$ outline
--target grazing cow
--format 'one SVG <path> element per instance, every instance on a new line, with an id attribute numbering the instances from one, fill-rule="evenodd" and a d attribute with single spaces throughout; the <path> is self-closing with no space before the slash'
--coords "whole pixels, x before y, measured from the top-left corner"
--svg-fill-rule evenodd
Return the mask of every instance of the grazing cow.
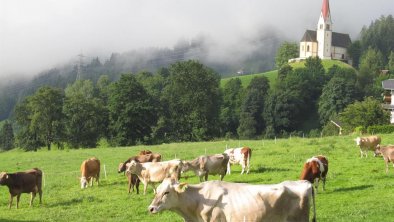
<path id="1" fill-rule="evenodd" d="M 158 187 L 157 192 L 148 209 L 149 212 L 154 214 L 166 210 L 170 210 L 180 215 L 186 221 L 258 221 L 268 222 L 275 221 L 309 221 L 310 196 L 312 196 L 314 211 L 314 222 L 315 220 L 315 204 L 312 186 L 308 181 L 286 181 L 279 184 L 267 185 L 255 185 L 240 183 L 233 183 L 221 181 L 209 181 L 194 185 L 188 185 L 184 183 L 179 183 L 175 180 L 171 178 L 167 178 Z"/>
<path id="2" fill-rule="evenodd" d="M 354 140 L 356 141 L 356 145 L 359 146 L 360 150 L 360 154 L 361 158 L 365 155 L 366 158 L 367 156 L 367 151 L 370 150 L 374 151 L 381 142 L 381 138 L 378 136 L 370 136 L 368 137 L 358 137 L 355 139 Z M 373 155 L 376 156 L 376 154 Z"/>
<path id="3" fill-rule="evenodd" d="M 6 185 L 9 189 L 10 197 L 9 204 L 9 208 L 11 208 L 14 196 L 17 196 L 17 200 L 16 207 L 18 210 L 21 193 L 31 193 L 30 206 L 32 206 L 33 201 L 37 193 L 39 193 L 39 203 L 42 204 L 42 171 L 37 168 L 33 168 L 33 169 L 22 172 L 11 173 L 1 172 L 0 175 L 0 185 Z"/>
<path id="4" fill-rule="evenodd" d="M 394 166 L 394 145 L 382 146 L 378 145 L 376 151 L 375 149 L 375 154 L 382 154 L 384 160 L 386 165 L 386 173 L 388 173 L 388 164 L 389 162 L 393 163 L 393 168 Z"/>
<path id="5" fill-rule="evenodd" d="M 141 181 L 144 185 L 144 194 L 145 196 L 148 184 L 152 186 L 155 193 L 156 193 L 156 189 L 155 184 L 156 183 L 162 182 L 165 178 L 170 177 L 178 179 L 180 178 L 180 176 L 182 165 L 182 161 L 177 159 L 168 161 L 160 162 L 153 162 L 139 163 L 133 160 L 130 162 L 128 167 L 126 171 L 127 173 L 136 174 Z"/>
<path id="6" fill-rule="evenodd" d="M 90 181 L 90 186 L 93 186 L 93 178 L 95 178 L 97 183 L 97 185 L 99 185 L 100 167 L 100 162 L 97 158 L 93 157 L 82 162 L 81 167 L 81 181 L 80 179 L 81 185 L 81 189 L 82 189 L 86 188 Z"/>
<path id="7" fill-rule="evenodd" d="M 220 180 L 223 180 L 227 170 L 227 166 L 229 161 L 229 156 L 226 154 L 215 154 L 213 155 L 203 155 L 198 157 L 193 160 L 189 161 L 182 161 L 182 173 L 190 170 L 194 171 L 195 174 L 200 177 L 200 182 L 202 182 L 204 177 L 206 182 L 208 179 L 208 174 L 215 175 L 219 174 L 220 176 Z"/>
<path id="8" fill-rule="evenodd" d="M 250 165 L 250 160 L 252 152 L 250 148 L 248 147 L 243 147 L 239 148 L 233 148 L 225 150 L 224 153 L 228 154 L 230 158 L 228 164 L 227 170 L 227 174 L 231 174 L 230 164 L 239 164 L 243 167 L 242 168 L 241 174 L 243 174 L 245 170 L 246 167 L 247 169 L 247 174 L 249 173 Z"/>
<path id="9" fill-rule="evenodd" d="M 141 150 L 139 154 L 140 155 L 152 154 L 152 151 L 148 150 Z"/>
<path id="10" fill-rule="evenodd" d="M 304 165 L 301 173 L 300 180 L 307 180 L 312 183 L 315 183 L 316 190 L 317 192 L 319 180 L 320 181 L 321 179 L 323 182 L 323 190 L 325 190 L 326 174 L 327 176 L 328 168 L 328 161 L 326 157 L 321 155 L 318 155 L 307 160 Z"/>

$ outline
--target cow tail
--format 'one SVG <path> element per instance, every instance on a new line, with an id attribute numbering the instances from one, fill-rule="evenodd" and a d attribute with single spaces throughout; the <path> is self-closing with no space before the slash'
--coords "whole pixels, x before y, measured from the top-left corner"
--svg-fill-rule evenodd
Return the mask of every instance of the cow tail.
<path id="1" fill-rule="evenodd" d="M 315 195 L 314 187 L 313 185 L 311 186 L 312 190 L 312 197 L 313 211 L 313 215 L 312 222 L 316 222 L 316 210 Z"/>

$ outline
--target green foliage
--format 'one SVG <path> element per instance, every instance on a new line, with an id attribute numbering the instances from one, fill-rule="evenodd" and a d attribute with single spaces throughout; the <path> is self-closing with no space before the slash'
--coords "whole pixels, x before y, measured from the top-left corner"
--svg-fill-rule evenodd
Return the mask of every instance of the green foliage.
<path id="1" fill-rule="evenodd" d="M 394 131 L 394 125 L 376 125 L 372 126 L 369 126 L 367 129 L 368 134 L 386 134 L 393 133 Z"/>
<path id="2" fill-rule="evenodd" d="M 219 134 L 219 125 L 220 93 L 219 86 L 220 76 L 212 70 L 196 61 L 189 60 L 184 62 L 178 62 L 170 66 L 169 70 L 170 74 L 167 85 L 164 90 L 164 99 L 168 106 L 168 115 L 164 121 L 169 129 L 168 135 L 172 140 L 197 141 L 213 138 Z"/>
<path id="3" fill-rule="evenodd" d="M 65 101 L 63 110 L 66 118 L 65 125 L 67 140 L 71 147 L 75 148 L 84 147 L 95 147 L 100 136 L 105 135 L 107 124 L 106 126 L 108 112 L 105 107 L 103 101 L 95 96 L 93 84 L 90 80 L 86 80 L 82 81 L 80 80 L 68 86 L 65 91 Z"/>
<path id="4" fill-rule="evenodd" d="M 222 134 L 237 135 L 237 129 L 239 125 L 240 112 L 243 94 L 243 89 L 241 81 L 238 77 L 230 80 L 224 85 L 222 96 L 222 103 L 220 117 L 221 126 L 222 130 Z"/>
<path id="5" fill-rule="evenodd" d="M 348 48 L 348 52 L 350 56 L 352 59 L 352 63 L 353 67 L 358 68 L 359 66 L 360 58 L 362 54 L 362 49 L 361 42 L 359 40 L 355 40 L 357 41 L 352 42 L 350 46 Z"/>
<path id="6" fill-rule="evenodd" d="M 275 59 L 276 67 L 279 68 L 288 63 L 288 60 L 292 58 L 297 58 L 299 55 L 299 48 L 297 43 L 284 42 L 279 48 L 276 55 Z"/>
<path id="7" fill-rule="evenodd" d="M 358 102 L 358 101 L 346 107 L 344 111 L 339 114 L 340 122 L 344 124 L 344 128 L 352 132 L 354 128 L 360 126 L 366 128 L 370 126 L 375 125 L 387 124 L 389 121 L 389 113 L 381 107 L 381 102 L 370 97 L 367 97 L 364 101 Z"/>
<path id="8" fill-rule="evenodd" d="M 364 52 L 370 47 L 374 48 L 381 52 L 384 58 L 388 58 L 391 51 L 394 51 L 394 40 L 390 37 L 394 36 L 394 19 L 392 15 L 382 16 L 378 19 L 372 22 L 369 26 L 362 29 L 361 33 L 360 42 Z"/>
<path id="9" fill-rule="evenodd" d="M 265 122 L 262 115 L 264 110 L 265 101 L 269 90 L 269 82 L 266 77 L 262 76 L 263 77 L 255 77 L 247 88 L 245 97 L 241 109 L 240 120 L 240 125 L 237 131 L 241 138 L 253 138 L 258 135 L 261 135 L 266 126 Z"/>
<path id="10" fill-rule="evenodd" d="M 0 130 L 0 150 L 9 150 L 13 148 L 14 148 L 14 142 L 15 142 L 13 129 L 12 124 L 8 121 L 6 121 L 2 126 Z"/>
<path id="11" fill-rule="evenodd" d="M 132 74 L 123 74 L 119 80 L 111 85 L 110 92 L 109 102 L 108 106 L 109 110 L 110 126 L 111 137 L 114 144 L 123 146 L 128 145 L 134 145 L 138 141 L 145 141 L 145 136 L 150 135 L 152 131 L 152 126 L 156 125 L 157 118 L 155 106 L 152 98 Z"/>

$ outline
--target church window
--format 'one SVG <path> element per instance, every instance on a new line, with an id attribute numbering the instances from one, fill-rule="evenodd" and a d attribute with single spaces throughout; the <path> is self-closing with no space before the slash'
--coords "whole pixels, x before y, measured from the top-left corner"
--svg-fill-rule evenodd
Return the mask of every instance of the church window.
<path id="1" fill-rule="evenodd" d="M 323 24 L 320 24 L 320 29 L 323 29 Z"/>
<path id="2" fill-rule="evenodd" d="M 304 45 L 302 45 L 302 51 L 304 51 Z"/>
<path id="3" fill-rule="evenodd" d="M 329 30 L 330 29 L 330 25 L 328 24 L 326 24 L 326 30 Z"/>
<path id="4" fill-rule="evenodd" d="M 311 51 L 310 50 L 310 46 L 308 44 L 307 46 L 307 52 Z"/>

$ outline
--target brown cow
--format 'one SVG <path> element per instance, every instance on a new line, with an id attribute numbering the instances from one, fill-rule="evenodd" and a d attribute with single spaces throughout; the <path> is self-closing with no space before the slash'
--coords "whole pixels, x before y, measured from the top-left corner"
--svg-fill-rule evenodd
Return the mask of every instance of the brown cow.
<path id="1" fill-rule="evenodd" d="M 139 154 L 140 155 L 152 154 L 152 151 L 148 150 L 141 150 Z"/>
<path id="2" fill-rule="evenodd" d="M 91 182 L 90 186 L 93 186 L 93 178 L 95 178 L 97 183 L 97 185 L 99 185 L 100 167 L 100 162 L 97 158 L 93 157 L 84 161 L 83 162 L 81 165 L 81 189 L 86 188 L 89 183 L 90 182 Z"/>
<path id="3" fill-rule="evenodd" d="M 326 157 L 321 155 L 318 155 L 307 160 L 305 164 L 304 165 L 300 178 L 300 180 L 307 180 L 312 183 L 315 183 L 316 190 L 317 192 L 319 180 L 320 181 L 321 179 L 323 182 L 323 190 L 325 190 L 326 174 L 327 176 L 328 168 L 328 161 Z"/>
<path id="4" fill-rule="evenodd" d="M 11 208 L 14 196 L 17 196 L 17 202 L 16 207 L 18 210 L 21 193 L 31 193 L 30 207 L 32 204 L 37 192 L 39 196 L 40 200 L 39 203 L 42 204 L 42 171 L 37 168 L 33 168 L 33 169 L 22 172 L 11 173 L 1 172 L 0 175 L 0 185 L 5 185 L 9 188 L 10 198 L 9 204 L 9 208 Z"/>
<path id="5" fill-rule="evenodd" d="M 382 154 L 384 160 L 386 165 L 386 173 L 388 173 L 388 164 L 389 162 L 393 163 L 393 168 L 394 166 L 394 145 L 383 146 L 379 146 L 378 144 L 376 151 L 375 149 L 375 154 Z"/>
<path id="6" fill-rule="evenodd" d="M 198 157 L 193 160 L 189 161 L 182 161 L 182 173 L 191 170 L 200 178 L 200 182 L 205 181 L 202 179 L 208 180 L 208 174 L 215 175 L 219 174 L 220 176 L 220 180 L 223 180 L 227 170 L 227 165 L 229 160 L 229 156 L 228 155 L 224 153 L 225 154 L 203 155 Z"/>

